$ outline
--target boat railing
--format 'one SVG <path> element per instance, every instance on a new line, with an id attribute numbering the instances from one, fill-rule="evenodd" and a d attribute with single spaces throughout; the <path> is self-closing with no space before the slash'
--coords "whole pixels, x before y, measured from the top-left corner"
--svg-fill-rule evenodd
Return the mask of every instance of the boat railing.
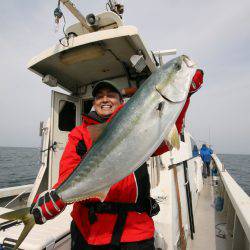
<path id="1" fill-rule="evenodd" d="M 2 188 L 0 190 L 0 198 L 3 198 L 7 196 L 16 196 L 20 194 L 21 193 L 30 193 L 31 190 L 33 186 L 33 184 L 27 184 L 29 185 L 16 186 L 12 187 Z"/>
<path id="2" fill-rule="evenodd" d="M 32 189 L 33 185 L 34 184 L 29 184 L 27 185 L 17 186 L 5 188 L 0 189 L 0 206 L 3 207 L 8 207 L 14 209 L 21 207 L 26 204 L 27 200 L 28 197 Z"/>
<path id="3" fill-rule="evenodd" d="M 220 179 L 222 183 L 222 187 L 223 191 L 221 193 L 223 197 L 224 201 L 223 208 L 223 212 L 225 212 L 226 224 L 227 230 L 232 238 L 232 249 L 242 249 L 242 250 L 250 248 L 250 198 L 231 176 L 225 168 L 223 164 L 215 154 L 212 155 L 213 159 L 216 166 L 218 170 Z"/>

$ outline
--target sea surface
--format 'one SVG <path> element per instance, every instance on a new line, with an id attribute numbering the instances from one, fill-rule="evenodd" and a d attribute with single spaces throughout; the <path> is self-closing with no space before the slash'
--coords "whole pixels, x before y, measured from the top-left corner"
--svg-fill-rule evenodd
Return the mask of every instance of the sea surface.
<path id="1" fill-rule="evenodd" d="M 39 148 L 32 148 L 10 147 L 0 147 L 0 188 L 16 186 L 27 184 L 31 184 L 35 182 L 34 181 L 39 170 Z"/>
<path id="2" fill-rule="evenodd" d="M 218 156 L 221 161 L 224 165 L 226 169 L 234 179 L 243 189 L 249 196 L 250 194 L 250 155 L 230 154 L 218 154 Z"/>
<path id="3" fill-rule="evenodd" d="M 0 147 L 0 188 L 29 184 L 33 183 L 39 170 L 39 149 L 37 148 L 4 147 Z M 250 196 L 250 155 L 228 154 L 218 154 L 220 160 L 224 163 L 225 167 L 236 181 L 243 189 Z"/>

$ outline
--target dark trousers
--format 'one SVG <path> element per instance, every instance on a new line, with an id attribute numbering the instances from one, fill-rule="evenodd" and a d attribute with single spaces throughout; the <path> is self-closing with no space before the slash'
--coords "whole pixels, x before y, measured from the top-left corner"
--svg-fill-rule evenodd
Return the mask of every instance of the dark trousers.
<path id="1" fill-rule="evenodd" d="M 154 243 L 154 239 L 151 239 L 137 242 L 121 243 L 119 247 L 114 247 L 110 245 L 103 245 L 99 246 L 91 245 L 87 244 L 87 243 L 81 234 L 74 222 L 72 222 L 71 225 L 71 250 L 155 250 Z"/>
<path id="2" fill-rule="evenodd" d="M 207 176 L 210 176 L 210 162 L 205 162 L 205 164 L 207 171 Z"/>
<path id="3" fill-rule="evenodd" d="M 206 176 L 210 176 L 210 162 L 204 162 L 203 165 L 203 177 L 206 178 L 208 177 Z"/>

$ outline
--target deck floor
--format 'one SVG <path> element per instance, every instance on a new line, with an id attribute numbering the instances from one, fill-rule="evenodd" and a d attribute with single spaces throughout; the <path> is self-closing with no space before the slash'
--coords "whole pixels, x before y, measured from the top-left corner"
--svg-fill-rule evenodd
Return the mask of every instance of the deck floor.
<path id="1" fill-rule="evenodd" d="M 204 186 L 199 198 L 195 214 L 195 229 L 194 240 L 190 240 L 189 244 L 188 249 L 193 250 L 218 250 L 231 249 L 230 241 L 216 236 L 217 233 L 218 235 L 218 231 L 215 226 L 226 221 L 222 213 L 216 212 L 214 206 L 214 199 L 213 188 L 211 184 L 211 178 L 204 179 Z M 222 230 L 226 232 L 225 226 Z"/>

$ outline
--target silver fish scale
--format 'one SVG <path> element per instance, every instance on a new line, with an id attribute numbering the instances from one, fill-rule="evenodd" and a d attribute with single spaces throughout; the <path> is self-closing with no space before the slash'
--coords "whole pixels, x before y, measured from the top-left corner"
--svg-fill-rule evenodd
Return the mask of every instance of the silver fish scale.
<path id="1" fill-rule="evenodd" d="M 156 85 L 164 93 L 165 84 L 171 90 L 171 84 L 175 82 L 181 87 L 182 83 L 178 81 L 183 81 L 183 88 L 179 91 L 187 96 L 187 90 L 191 81 L 191 71 L 183 65 L 183 59 L 180 57 L 171 61 L 149 77 L 137 92 L 127 103 L 123 109 L 113 118 L 102 135 L 88 153 L 85 158 L 68 178 L 57 190 L 58 195 L 66 202 L 70 202 L 94 196 L 94 194 L 109 187 L 134 171 L 144 162 L 145 162 L 161 143 L 166 135 L 170 131 L 183 107 L 185 100 L 177 103 L 170 102 L 166 99 L 156 89 Z M 174 65 L 181 62 L 185 71 L 175 71 Z M 164 103 L 160 116 L 157 108 L 160 102 Z M 175 94 L 177 93 L 175 88 Z"/>

